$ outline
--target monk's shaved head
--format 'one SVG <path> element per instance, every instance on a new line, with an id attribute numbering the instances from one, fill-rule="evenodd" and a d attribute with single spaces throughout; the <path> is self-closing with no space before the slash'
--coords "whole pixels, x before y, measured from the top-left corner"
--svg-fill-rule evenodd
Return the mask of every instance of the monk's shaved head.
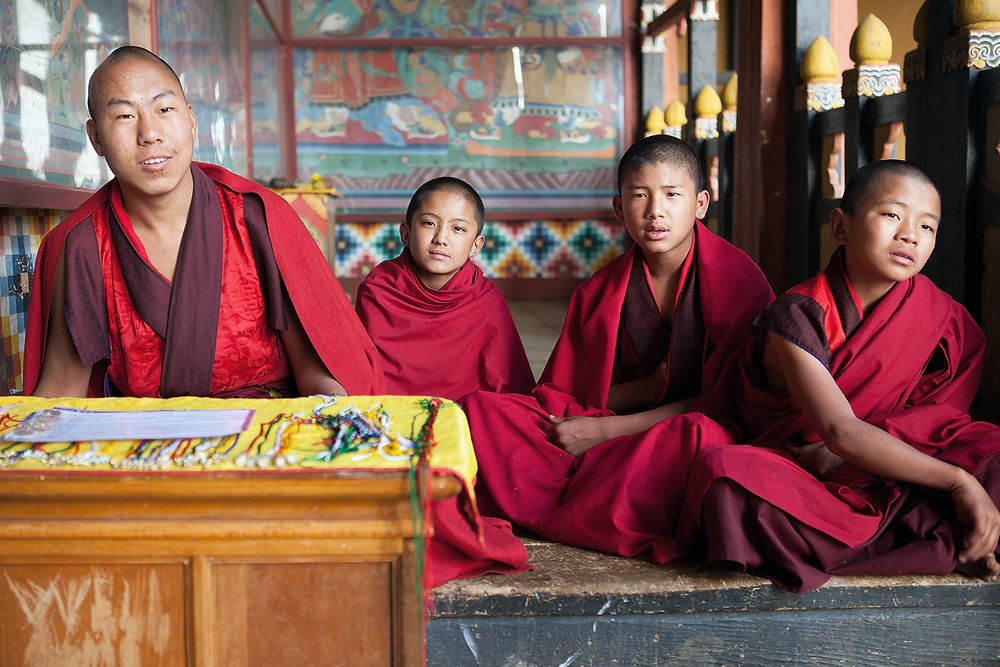
<path id="1" fill-rule="evenodd" d="M 646 137 L 634 143 L 624 154 L 620 161 L 617 174 L 619 195 L 625 179 L 640 169 L 649 165 L 660 164 L 681 168 L 689 175 L 695 187 L 695 192 L 699 192 L 704 188 L 699 160 L 693 149 L 685 142 L 672 136 L 659 134 Z"/>
<path id="2" fill-rule="evenodd" d="M 410 224 L 424 202 L 429 196 L 436 192 L 442 191 L 462 197 L 468 202 L 473 209 L 477 226 L 477 235 L 482 234 L 485 217 L 485 209 L 484 204 L 480 196 L 473 186 L 463 180 L 453 177 L 445 176 L 432 179 L 421 185 L 412 196 L 406 214 L 406 224 Z"/>
<path id="3" fill-rule="evenodd" d="M 935 184 L 928 174 L 916 165 L 902 160 L 893 159 L 889 160 L 878 160 L 862 167 L 850 177 L 846 185 L 839 207 L 849 214 L 855 213 L 860 206 L 861 202 L 875 191 L 881 179 L 885 176 L 893 175 L 913 179 L 934 189 L 940 198 L 940 192 Z"/>
<path id="4" fill-rule="evenodd" d="M 177 82 L 179 91 L 183 94 L 183 89 L 179 77 L 170 65 L 161 58 L 147 49 L 137 46 L 130 45 L 121 47 L 111 52 L 105 60 L 96 68 L 91 77 L 88 86 L 87 106 L 91 118 L 95 119 L 95 100 L 102 94 L 105 74 L 118 64 L 136 61 L 144 61 L 162 67 Z"/>

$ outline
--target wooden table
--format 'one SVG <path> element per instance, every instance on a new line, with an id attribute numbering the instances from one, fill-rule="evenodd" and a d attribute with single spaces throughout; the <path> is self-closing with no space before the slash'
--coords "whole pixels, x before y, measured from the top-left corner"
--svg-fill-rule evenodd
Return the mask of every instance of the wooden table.
<path id="1" fill-rule="evenodd" d="M 423 658 L 423 622 L 415 569 L 415 528 L 408 470 L 204 471 L 144 472 L 7 469 L 0 472 L 0 665 L 297 665 L 419 665 Z M 433 497 L 447 497 L 463 491 L 459 475 L 434 475 L 429 483 Z"/>

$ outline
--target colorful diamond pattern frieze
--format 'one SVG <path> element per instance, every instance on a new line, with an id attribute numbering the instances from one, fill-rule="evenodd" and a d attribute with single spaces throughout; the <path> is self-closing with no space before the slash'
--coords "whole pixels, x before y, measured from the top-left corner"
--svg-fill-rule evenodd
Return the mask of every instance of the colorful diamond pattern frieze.
<path id="1" fill-rule="evenodd" d="M 588 220 L 489 222 L 484 231 L 487 240 L 475 260 L 490 278 L 585 278 L 624 249 L 624 233 L 614 220 Z M 399 240 L 397 223 L 363 223 L 341 222 L 337 224 L 337 236 L 335 242 L 337 276 L 343 278 L 362 278 L 379 262 L 397 256 L 402 248 Z"/>

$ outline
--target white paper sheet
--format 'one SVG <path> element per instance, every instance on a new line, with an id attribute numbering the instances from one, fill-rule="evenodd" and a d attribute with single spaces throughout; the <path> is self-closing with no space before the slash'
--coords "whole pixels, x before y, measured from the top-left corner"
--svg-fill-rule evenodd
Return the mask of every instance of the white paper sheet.
<path id="1" fill-rule="evenodd" d="M 241 433 L 249 426 L 255 411 L 246 409 L 228 410 L 181 410 L 112 412 L 108 411 L 90 411 L 61 407 L 35 411 L 24 419 L 20 425 L 4 434 L 2 440 L 34 443 L 124 440 L 166 440 L 221 437 Z"/>

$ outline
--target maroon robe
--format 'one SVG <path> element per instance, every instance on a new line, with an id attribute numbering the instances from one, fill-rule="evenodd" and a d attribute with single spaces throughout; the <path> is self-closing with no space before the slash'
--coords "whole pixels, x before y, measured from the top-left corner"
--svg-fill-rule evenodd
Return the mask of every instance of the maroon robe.
<path id="1" fill-rule="evenodd" d="M 534 386 L 534 378 L 504 296 L 473 262 L 469 261 L 439 290 L 432 290 L 421 282 L 408 248 L 397 258 L 382 262 L 365 279 L 357 289 L 356 310 L 381 355 L 388 393 L 406 395 L 435 395 L 455 400 L 475 390 L 526 393 Z"/>
<path id="2" fill-rule="evenodd" d="M 825 363 L 858 417 L 884 430 L 922 452 L 961 467 L 975 475 L 999 505 L 1000 494 L 1000 427 L 971 420 L 967 412 L 979 385 L 985 337 L 965 310 L 921 274 L 895 285 L 864 318 L 843 268 L 842 251 L 838 251 L 825 271 L 780 297 L 761 315 L 758 342 L 743 360 L 740 405 L 748 439 L 756 444 L 706 452 L 694 464 L 689 481 L 686 521 L 692 531 L 699 526 L 705 537 L 708 558 L 767 576 L 781 587 L 798 592 L 816 589 L 833 574 L 943 574 L 953 571 L 963 535 L 949 494 L 880 478 L 847 463 L 821 481 L 802 469 L 785 447 L 821 440 L 784 391 L 772 392 L 764 388 L 760 367 L 760 342 L 769 330 L 795 343 Z"/>
<path id="3" fill-rule="evenodd" d="M 268 321 L 279 330 L 284 320 L 279 291 L 283 287 L 304 331 L 326 368 L 351 394 L 380 394 L 383 386 L 380 359 L 323 256 L 294 211 L 283 199 L 264 187 L 212 164 L 192 163 L 202 194 L 215 186 L 235 196 L 242 195 L 259 212 L 251 217 L 265 222 L 250 229 L 250 237 L 257 237 L 253 260 L 261 274 L 261 286 L 268 301 Z M 206 213 L 210 225 L 193 225 L 190 236 L 186 231 L 178 261 L 184 263 L 186 255 L 195 274 L 187 277 L 176 273 L 174 284 L 152 296 L 145 291 L 159 288 L 155 274 L 138 270 L 135 294 L 150 307 L 142 315 L 152 320 L 162 319 L 173 299 L 189 304 L 215 300 L 214 305 L 197 305 L 197 313 L 218 312 L 222 261 L 220 237 L 212 228 L 223 223 L 214 213 Z M 87 223 L 96 211 L 110 208 L 111 182 L 98 191 L 46 236 L 38 252 L 29 306 L 24 365 L 24 389 L 29 395 L 37 385 L 44 357 L 50 306 L 58 264 L 69 235 L 80 235 L 80 223 Z M 163 381 L 170 395 L 208 393 L 213 374 L 213 350 L 189 349 L 192 340 L 214 339 L 213 320 L 200 318 L 184 307 L 170 316 L 186 312 L 177 324 L 158 323 L 154 326 L 177 335 L 166 343 L 165 353 L 174 353 L 181 363 L 167 365 Z M 106 312 L 91 303 L 89 326 L 86 317 L 73 317 L 74 341 L 83 360 L 91 363 L 107 350 L 107 328 L 100 325 Z M 104 368 L 95 363 L 89 393 L 96 396 L 104 394 Z M 192 216 L 217 206 L 212 196 L 202 196 L 192 202 Z M 77 266 L 91 266 L 80 278 L 95 283 L 103 280 L 101 272 L 92 270 L 93 263 L 82 261 Z M 102 287 L 93 284 L 91 294 L 100 294 Z M 274 261 L 259 252 L 269 250 Z M 275 266 L 279 275 L 267 275 Z"/>
<path id="4" fill-rule="evenodd" d="M 597 272 L 573 294 L 562 333 L 533 396 L 474 393 L 461 400 L 468 414 L 480 469 L 477 486 L 483 512 L 507 517 L 513 522 L 549 539 L 664 563 L 684 553 L 686 547 L 674 538 L 677 516 L 683 500 L 687 465 L 703 447 L 732 443 L 732 435 L 708 416 L 726 419 L 732 415 L 731 396 L 738 358 L 749 337 L 752 320 L 773 296 L 759 268 L 743 253 L 698 224 L 683 283 L 679 288 L 673 327 L 660 328 L 659 311 L 644 279 L 638 282 L 635 267 L 643 268 L 641 255 L 633 248 Z M 637 368 L 654 368 L 662 359 L 669 363 L 669 385 L 658 403 L 699 396 L 688 413 L 662 421 L 647 431 L 606 441 L 577 458 L 550 442 L 543 431 L 549 426 L 548 416 L 610 415 L 607 404 L 611 383 L 633 378 Z M 687 367 L 681 378 L 675 369 Z"/>
<path id="5" fill-rule="evenodd" d="M 422 284 L 408 249 L 397 258 L 380 263 L 359 286 L 355 307 L 381 355 L 388 393 L 407 395 L 431 395 L 455 399 L 473 391 L 530 391 L 534 380 L 521 342 L 502 293 L 483 275 L 482 271 L 469 260 L 441 290 L 431 290 Z M 486 573 L 513 573 L 528 569 L 526 549 L 505 520 L 486 517 L 477 519 L 470 499 L 464 495 L 431 503 L 434 537 L 428 541 L 428 585 L 432 587 L 453 579 L 477 576 Z"/>

